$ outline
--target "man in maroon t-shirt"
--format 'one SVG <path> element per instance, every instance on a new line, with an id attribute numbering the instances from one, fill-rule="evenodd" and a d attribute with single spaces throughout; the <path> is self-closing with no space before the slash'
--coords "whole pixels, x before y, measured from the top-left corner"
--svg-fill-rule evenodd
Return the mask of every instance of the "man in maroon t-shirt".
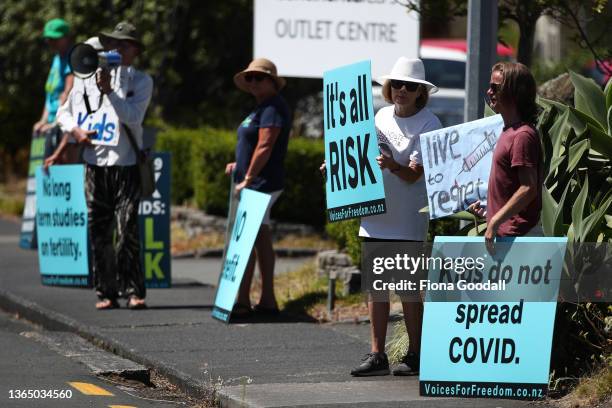
<path id="1" fill-rule="evenodd" d="M 492 166 L 488 185 L 487 208 L 481 207 L 479 201 L 472 204 L 468 210 L 478 215 L 486 217 L 488 222 L 485 238 L 488 247 L 492 246 L 495 236 L 524 236 L 538 227 L 542 202 L 542 178 L 541 147 L 539 137 L 533 125 L 537 112 L 536 101 L 536 86 L 534 78 L 527 67 L 519 63 L 502 62 L 493 65 L 489 89 L 487 91 L 491 108 L 502 116 L 504 123 L 504 129 L 497 142 L 493 155 Z"/>

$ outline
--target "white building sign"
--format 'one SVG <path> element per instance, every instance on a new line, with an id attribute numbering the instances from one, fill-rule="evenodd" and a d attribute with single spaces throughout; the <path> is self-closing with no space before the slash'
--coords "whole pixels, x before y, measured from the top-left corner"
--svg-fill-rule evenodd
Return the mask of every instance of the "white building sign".
<path id="1" fill-rule="evenodd" d="M 372 78 L 387 74 L 399 56 L 418 58 L 419 42 L 419 21 L 417 13 L 408 13 L 407 9 L 395 0 L 364 0 L 360 1 L 332 0 L 254 0 L 254 57 L 264 57 L 270 59 L 278 66 L 280 76 L 318 78 L 323 76 L 323 72 L 340 66 L 368 59 L 372 61 Z"/>

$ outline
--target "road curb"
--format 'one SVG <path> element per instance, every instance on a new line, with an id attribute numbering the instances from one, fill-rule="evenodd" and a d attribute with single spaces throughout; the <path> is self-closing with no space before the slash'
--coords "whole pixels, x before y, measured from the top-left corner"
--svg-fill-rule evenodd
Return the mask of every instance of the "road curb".
<path id="1" fill-rule="evenodd" d="M 109 338 L 93 327 L 81 324 L 77 321 L 59 313 L 45 309 L 36 303 L 15 295 L 0 288 L 0 308 L 9 313 L 16 314 L 51 331 L 64 331 L 76 334 L 102 349 L 145 366 L 157 372 L 166 378 L 174 385 L 190 397 L 213 401 L 216 391 L 212 385 L 197 381 L 185 373 L 158 361 L 143 356 L 131 349 L 116 341 Z"/>

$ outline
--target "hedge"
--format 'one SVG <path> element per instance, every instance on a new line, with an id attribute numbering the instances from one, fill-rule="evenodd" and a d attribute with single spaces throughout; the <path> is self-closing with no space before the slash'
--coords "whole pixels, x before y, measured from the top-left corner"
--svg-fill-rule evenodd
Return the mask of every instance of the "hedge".
<path id="1" fill-rule="evenodd" d="M 202 135 L 201 130 L 181 129 L 169 129 L 167 128 L 159 132 L 156 143 L 156 150 L 161 151 L 172 152 L 171 173 L 171 198 L 173 203 L 180 204 L 193 197 L 193 173 L 191 169 L 191 155 L 192 147 Z"/>
<path id="2" fill-rule="evenodd" d="M 224 173 L 227 162 L 233 162 L 236 142 L 236 135 L 234 131 L 207 128 L 192 130 L 168 128 L 158 134 L 157 150 L 169 151 L 173 154 L 172 165 L 172 199 L 174 203 L 180 203 L 192 198 L 197 206 L 209 214 L 227 215 L 230 180 Z M 272 212 L 272 217 L 281 221 L 299 222 L 321 227 L 325 224 L 325 200 L 323 180 L 318 169 L 324 157 L 324 145 L 322 140 L 312 140 L 298 137 L 290 139 L 285 164 L 285 190 Z"/>

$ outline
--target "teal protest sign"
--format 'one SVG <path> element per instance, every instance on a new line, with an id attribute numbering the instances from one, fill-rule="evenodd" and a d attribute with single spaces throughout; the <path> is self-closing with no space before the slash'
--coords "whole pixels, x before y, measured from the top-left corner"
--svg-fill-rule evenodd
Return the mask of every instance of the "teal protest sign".
<path id="1" fill-rule="evenodd" d="M 438 266 L 435 261 L 430 264 L 423 323 L 420 374 L 420 392 L 422 396 L 527 399 L 538 399 L 546 396 L 548 385 L 551 349 L 557 297 L 567 238 L 534 238 L 530 237 L 498 239 L 494 255 L 487 253 L 482 237 L 436 237 L 431 259 L 441 260 Z M 450 293 L 451 298 L 436 295 L 437 292 Z M 467 288 L 461 291 L 453 290 L 453 286 Z"/>
<path id="2" fill-rule="evenodd" d="M 31 142 L 30 157 L 27 184 L 25 201 L 22 220 L 20 239 L 20 247 L 24 249 L 32 249 L 36 248 L 36 232 L 35 228 L 36 222 L 36 169 L 43 164 L 45 149 L 45 134 L 37 133 L 33 133 Z"/>
<path id="3" fill-rule="evenodd" d="M 241 193 L 239 202 L 234 221 L 229 244 L 225 254 L 223 265 L 216 294 L 212 316 L 221 321 L 228 322 L 245 270 L 270 199 L 270 195 L 247 189 L 243 189 Z"/>
<path id="4" fill-rule="evenodd" d="M 87 226 L 87 209 L 84 190 L 84 167 L 80 165 L 67 165 L 63 166 L 51 166 L 47 175 L 40 166 L 36 170 L 36 225 L 38 240 L 38 251 L 40 271 L 43 283 L 51 285 L 89 286 L 89 280 Z"/>
<path id="5" fill-rule="evenodd" d="M 386 212 L 384 187 L 382 179 L 382 173 L 374 158 L 379 154 L 373 112 L 371 80 L 371 61 L 364 61 L 325 72 L 323 80 L 325 153 L 327 173 L 326 192 L 328 219 L 333 222 L 351 218 L 370 216 Z"/>
<path id="6" fill-rule="evenodd" d="M 161 152 L 153 154 L 153 161 L 156 183 L 156 189 L 150 198 L 142 199 L 139 206 L 139 220 L 141 247 L 141 258 L 145 279 L 146 288 L 169 288 L 171 284 L 171 249 L 170 218 L 171 206 L 170 202 L 171 172 L 171 153 Z"/>
<path id="7" fill-rule="evenodd" d="M 440 218 L 466 209 L 472 203 L 478 200 L 486 207 L 487 188 L 493 153 L 497 140 L 503 129 L 503 121 L 500 114 L 482 119 L 421 134 L 420 139 L 428 199 L 430 219 Z"/>

